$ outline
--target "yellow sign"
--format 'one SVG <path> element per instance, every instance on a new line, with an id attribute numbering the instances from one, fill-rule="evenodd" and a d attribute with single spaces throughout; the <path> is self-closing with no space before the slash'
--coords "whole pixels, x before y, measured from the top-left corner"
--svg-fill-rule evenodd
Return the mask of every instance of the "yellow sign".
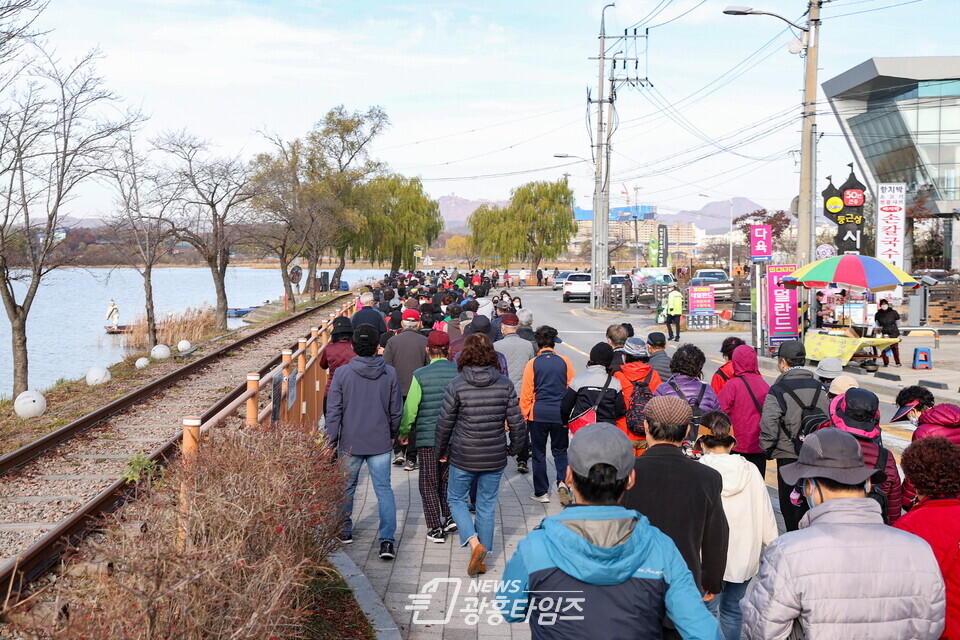
<path id="1" fill-rule="evenodd" d="M 828 211 L 832 213 L 837 213 L 842 210 L 844 206 L 843 201 L 840 197 L 831 197 L 826 201 L 825 206 Z"/>

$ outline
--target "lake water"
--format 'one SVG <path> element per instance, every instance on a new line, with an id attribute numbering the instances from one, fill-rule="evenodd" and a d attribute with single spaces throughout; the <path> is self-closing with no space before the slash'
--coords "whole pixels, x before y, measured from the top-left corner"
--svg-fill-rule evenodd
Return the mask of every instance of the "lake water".
<path id="1" fill-rule="evenodd" d="M 32 389 L 45 389 L 61 378 L 72 379 L 83 377 L 91 366 L 110 366 L 124 358 L 121 337 L 104 333 L 105 317 L 110 300 L 115 300 L 121 312 L 120 323 L 125 324 L 145 314 L 142 278 L 134 269 L 59 269 L 48 275 L 39 289 L 28 319 L 29 384 Z M 179 312 L 188 307 L 215 306 L 216 296 L 209 270 L 205 268 L 160 268 L 154 270 L 153 283 L 156 314 Z M 233 308 L 256 306 L 284 295 L 279 270 L 236 267 L 227 269 L 226 284 L 229 306 Z M 12 391 L 12 358 L 10 325 L 0 305 L 0 396 L 9 396 Z M 352 285 L 371 277 L 382 277 L 385 269 L 345 270 L 342 277 Z M 19 284 L 16 288 L 20 300 L 25 286 Z M 230 319 L 231 326 L 242 325 L 241 319 Z"/>

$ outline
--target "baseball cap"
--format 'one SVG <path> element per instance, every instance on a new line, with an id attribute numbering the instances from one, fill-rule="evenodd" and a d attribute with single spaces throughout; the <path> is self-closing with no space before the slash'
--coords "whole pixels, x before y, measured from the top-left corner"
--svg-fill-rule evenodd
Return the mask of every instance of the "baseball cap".
<path id="1" fill-rule="evenodd" d="M 917 408 L 920 403 L 919 399 L 905 403 L 907 404 L 897 406 L 897 410 L 891 420 L 893 422 L 903 421 L 907 419 L 907 414 L 912 410 Z"/>
<path id="2" fill-rule="evenodd" d="M 360 325 L 353 331 L 352 340 L 353 344 L 360 346 L 378 346 L 380 337 L 379 331 L 372 325 L 364 323 Z"/>
<path id="3" fill-rule="evenodd" d="M 332 336 L 336 336 L 346 334 L 353 334 L 353 328 L 350 318 L 339 316 L 334 319 L 331 331 Z"/>
<path id="4" fill-rule="evenodd" d="M 807 436 L 801 448 L 797 462 L 780 467 L 781 478 L 789 485 L 795 485 L 803 478 L 827 478 L 843 484 L 856 485 L 863 483 L 875 473 L 874 469 L 865 466 L 860 445 L 854 436 L 837 428 L 827 427 Z"/>
<path id="5" fill-rule="evenodd" d="M 635 458 L 631 444 L 625 433 L 611 423 L 600 422 L 581 428 L 570 442 L 567 454 L 569 467 L 579 476 L 588 477 L 592 467 L 597 464 L 606 464 L 615 467 L 618 481 L 626 478 L 633 468 Z"/>
<path id="6" fill-rule="evenodd" d="M 501 300 L 498 304 L 498 308 L 502 310 L 507 310 L 511 309 L 512 305 L 510 301 L 508 300 Z"/>
<path id="7" fill-rule="evenodd" d="M 806 352 L 803 343 L 797 340 L 790 340 L 782 343 L 781 344 L 778 351 L 778 358 L 790 359 L 806 357 Z"/>
<path id="8" fill-rule="evenodd" d="M 432 331 L 428 336 L 428 342 L 427 344 L 428 348 L 445 348 L 450 346 L 450 337 L 446 332 L 438 331 Z"/>
<path id="9" fill-rule="evenodd" d="M 594 364 L 601 365 L 608 367 L 613 363 L 614 353 L 612 346 L 605 342 L 598 343 L 591 349 L 589 358 Z"/>
<path id="10" fill-rule="evenodd" d="M 845 375 L 841 375 L 833 379 L 829 389 L 829 393 L 835 395 L 841 395 L 854 388 L 859 388 L 859 384 L 858 381 L 850 376 Z"/>
<path id="11" fill-rule="evenodd" d="M 664 333 L 660 332 L 651 332 L 648 336 L 646 341 L 649 345 L 660 348 L 664 348 L 666 345 L 666 337 Z"/>
<path id="12" fill-rule="evenodd" d="M 507 313 L 502 316 L 502 324 L 508 326 L 519 326 L 519 319 L 517 315 L 513 313 Z"/>
<path id="13" fill-rule="evenodd" d="M 624 349 L 624 353 L 629 356 L 642 358 L 650 356 L 649 355 L 646 344 L 642 338 L 631 337 L 625 342 Z"/>
<path id="14" fill-rule="evenodd" d="M 841 375 L 843 371 L 842 364 L 838 358 L 832 357 L 826 357 L 820 361 L 815 371 L 815 376 L 830 379 L 834 379 Z"/>
<path id="15" fill-rule="evenodd" d="M 415 309 L 408 309 L 403 312 L 402 317 L 402 321 L 418 321 L 421 319 L 420 312 Z"/>
<path id="16" fill-rule="evenodd" d="M 388 304 L 391 309 L 395 309 L 400 307 L 402 303 L 400 299 L 395 297 L 390 300 Z"/>

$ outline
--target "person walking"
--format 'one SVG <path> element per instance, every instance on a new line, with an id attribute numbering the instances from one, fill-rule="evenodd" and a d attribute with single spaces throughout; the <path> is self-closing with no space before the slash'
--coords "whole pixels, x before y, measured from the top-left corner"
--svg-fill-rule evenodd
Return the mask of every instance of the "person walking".
<path id="1" fill-rule="evenodd" d="M 837 378 L 843 374 L 843 367 L 842 363 L 838 358 L 832 357 L 826 357 L 821 360 L 814 372 L 814 375 L 823 386 L 826 391 L 829 392 L 832 382 Z"/>
<path id="2" fill-rule="evenodd" d="M 630 336 L 630 332 L 624 324 L 612 324 L 607 327 L 605 335 L 607 343 L 612 347 L 614 356 L 611 366 L 611 372 L 615 373 L 619 371 L 624 362 L 624 346 L 626 341 Z"/>
<path id="3" fill-rule="evenodd" d="M 944 627 L 945 587 L 934 553 L 926 542 L 916 536 L 883 524 L 880 505 L 866 495 L 874 469 L 865 465 L 858 442 L 850 433 L 827 427 L 809 435 L 803 442 L 797 461 L 779 469 L 789 486 L 802 482 L 804 499 L 811 504 L 797 531 L 788 532 L 772 542 L 762 554 L 760 573 L 741 606 L 744 633 L 749 640 L 800 637 L 810 640 L 832 640 L 857 637 L 875 640 L 932 640 L 939 637 Z"/>
<path id="4" fill-rule="evenodd" d="M 729 539 L 723 581 L 723 590 L 706 606 L 719 618 L 722 640 L 740 640 L 742 623 L 740 604 L 751 578 L 759 571 L 761 550 L 778 536 L 777 525 L 765 482 L 761 473 L 744 457 L 730 454 L 737 441 L 733 434 L 730 418 L 721 411 L 713 411 L 703 417 L 702 425 L 707 433 L 699 438 L 698 443 L 704 454 L 698 462 L 717 471 L 722 479 L 721 501 L 729 530 Z"/>
<path id="5" fill-rule="evenodd" d="M 494 343 L 494 348 L 506 361 L 508 376 L 513 384 L 519 398 L 522 392 L 523 378 L 527 363 L 536 356 L 533 344 L 517 335 L 519 320 L 516 314 L 508 313 L 501 316 L 501 330 L 503 338 Z M 527 442 L 517 457 L 517 469 L 521 474 L 529 473 L 528 464 L 531 453 L 529 438 L 530 434 L 528 429 Z"/>
<path id="6" fill-rule="evenodd" d="M 561 413 L 564 423 L 571 429 L 570 423 L 579 416 L 592 409 L 595 413 L 595 421 L 614 424 L 625 415 L 625 406 L 622 388 L 619 379 L 613 376 L 612 367 L 614 356 L 613 349 L 607 342 L 595 344 L 591 350 L 585 371 L 575 376 L 566 390 L 561 406 Z"/>
<path id="7" fill-rule="evenodd" d="M 634 461 L 635 484 L 624 493 L 622 504 L 628 509 L 635 510 L 649 518 L 651 524 L 671 538 L 683 557 L 705 602 L 709 603 L 723 588 L 729 531 L 721 500 L 722 478 L 718 472 L 685 456 L 680 449 L 692 417 L 692 410 L 689 404 L 673 396 L 659 396 L 651 399 L 645 407 L 648 450 Z M 663 631 L 663 638 L 670 640 L 681 638 L 673 624 L 667 619 Z"/>
<path id="8" fill-rule="evenodd" d="M 894 527 L 921 537 L 929 544 L 933 551 L 945 580 L 946 596 L 945 628 L 941 638 L 960 638 L 960 540 L 960 446 L 942 437 L 928 437 L 911 443 L 902 454 L 901 463 L 906 477 L 922 497 L 910 512 L 897 521 Z"/>
<path id="9" fill-rule="evenodd" d="M 671 376 L 659 387 L 653 396 L 675 396 L 687 402 L 692 408 L 692 416 L 691 428 L 687 438 L 691 443 L 698 437 L 699 420 L 701 416 L 707 412 L 720 409 L 720 404 L 712 388 L 701 380 L 703 367 L 705 363 L 705 355 L 699 348 L 691 344 L 686 344 L 677 349 L 670 363 Z"/>
<path id="10" fill-rule="evenodd" d="M 535 333 L 532 327 L 533 321 L 533 313 L 528 309 L 520 309 L 515 312 L 519 320 L 519 324 L 516 334 L 522 338 L 528 341 L 537 349 L 537 345 Z"/>
<path id="11" fill-rule="evenodd" d="M 633 454 L 626 436 L 611 424 L 599 423 L 584 427 L 571 444 L 566 482 L 576 497 L 577 507 L 547 518 L 521 541 L 507 565 L 496 595 L 505 619 L 513 623 L 529 620 L 532 638 L 660 638 L 663 612 L 673 620 L 685 639 L 716 640 L 718 623 L 706 610 L 692 575 L 673 541 L 641 514 L 618 505 L 624 493 L 634 485 Z M 584 600 L 576 615 L 557 616 L 555 609 L 564 601 L 558 592 L 568 592 Z"/>
<path id="12" fill-rule="evenodd" d="M 529 275 L 528 270 L 521 268 L 518 273 L 518 285 L 520 289 L 524 289 L 526 285 L 526 281 Z"/>
<path id="13" fill-rule="evenodd" d="M 648 362 L 649 357 L 644 339 L 633 337 L 627 339 L 624 348 L 625 362 L 614 375 L 620 382 L 623 392 L 625 415 L 616 424 L 628 437 L 636 455 L 641 455 L 646 448 L 644 407 L 662 382 L 659 375 Z"/>
<path id="14" fill-rule="evenodd" d="M 384 362 L 396 369 L 403 401 L 405 402 L 413 379 L 414 371 L 429 364 L 427 353 L 427 337 L 420 333 L 420 313 L 415 309 L 406 309 L 402 315 L 402 330 L 387 341 L 383 355 Z M 407 446 L 401 445 L 398 439 L 395 444 L 393 465 L 405 465 L 405 469 L 411 471 L 417 469 L 417 450 L 415 437 L 410 437 Z"/>
<path id="15" fill-rule="evenodd" d="M 800 450 L 800 431 L 804 421 L 828 420 L 829 405 L 826 391 L 810 370 L 805 369 L 806 353 L 802 342 L 794 340 L 781 343 L 778 352 L 778 366 L 781 373 L 770 389 L 764 402 L 760 426 L 760 445 L 767 459 L 776 460 L 778 474 L 778 497 L 781 514 L 787 531 L 796 531 L 803 516 L 807 510 L 807 503 L 801 499 L 793 501 L 791 495 L 794 491 L 794 483 L 788 483 L 780 472 L 783 467 L 796 461 Z"/>
<path id="16" fill-rule="evenodd" d="M 515 456 L 526 445 L 526 428 L 513 385 L 509 379 L 497 370 L 497 355 L 489 338 L 482 334 L 473 334 L 467 338 L 457 366 L 461 374 L 448 384 L 437 422 L 435 447 L 437 459 L 450 465 L 448 500 L 451 512 L 458 528 L 461 546 L 471 546 L 471 555 L 467 570 L 468 576 L 486 572 L 485 557 L 492 547 L 500 481 L 509 456 Z M 476 522 L 469 511 L 468 504 L 470 487 L 477 477 Z"/>
<path id="17" fill-rule="evenodd" d="M 540 287 L 544 286 L 544 273 L 542 268 L 538 268 L 536 272 L 537 282 L 537 286 Z"/>
<path id="18" fill-rule="evenodd" d="M 404 406 L 403 418 L 399 432 L 400 443 L 406 445 L 412 429 L 415 434 L 419 461 L 418 484 L 428 531 L 427 537 L 431 542 L 444 543 L 447 532 L 457 528 L 451 516 L 447 495 L 449 465 L 438 461 L 435 449 L 435 437 L 437 420 L 447 387 L 451 381 L 459 375 L 456 365 L 448 360 L 450 339 L 446 333 L 434 332 L 428 337 L 427 352 L 431 363 L 415 371 Z"/>
<path id="19" fill-rule="evenodd" d="M 682 294 L 676 284 L 673 284 L 667 298 L 666 311 L 667 317 L 668 339 L 680 342 L 680 325 L 684 302 Z"/>
<path id="20" fill-rule="evenodd" d="M 672 374 L 670 365 L 672 358 L 666 351 L 666 336 L 661 332 L 651 332 L 647 338 L 647 344 L 649 356 L 649 363 L 652 367 L 660 375 L 661 380 L 665 381 L 670 378 Z"/>
<path id="21" fill-rule="evenodd" d="M 730 417 L 732 425 L 732 433 L 737 442 L 732 451 L 755 465 L 763 477 L 766 469 L 766 458 L 760 444 L 760 423 L 764 404 L 770 388 L 760 373 L 757 352 L 749 345 L 740 345 L 733 352 L 731 361 L 733 365 L 733 376 L 723 387 L 718 397 L 720 409 Z"/>
<path id="22" fill-rule="evenodd" d="M 403 410 L 396 370 L 385 363 L 382 357 L 376 355 L 380 334 L 374 326 L 363 324 L 353 331 L 352 342 L 356 356 L 338 370 L 332 382 L 325 424 L 326 436 L 331 446 L 345 463 L 347 471 L 347 482 L 342 513 L 343 527 L 339 539 L 345 544 L 353 543 L 353 500 L 361 468 L 365 463 L 371 478 L 378 504 L 379 524 L 380 558 L 387 561 L 395 559 L 396 506 L 390 479 L 391 468 L 390 461 L 392 445 L 398 434 Z"/>
<path id="23" fill-rule="evenodd" d="M 374 307 L 375 301 L 375 297 L 373 293 L 368 291 L 360 295 L 358 302 L 362 307 L 351 317 L 351 325 L 354 330 L 362 324 L 368 324 L 376 328 L 379 334 L 385 333 L 387 329 L 384 319 L 384 314 Z"/>
<path id="24" fill-rule="evenodd" d="M 350 318 L 339 316 L 334 319 L 331 331 L 331 340 L 323 349 L 320 354 L 319 367 L 328 371 L 327 380 L 325 387 L 323 406 L 325 415 L 328 403 L 329 391 L 336 370 L 347 363 L 356 356 L 352 343 L 353 330 Z"/>
<path id="25" fill-rule="evenodd" d="M 557 493 L 562 503 L 570 504 L 571 495 L 564 479 L 567 473 L 567 451 L 569 434 L 563 423 L 561 405 L 567 388 L 574 377 L 574 369 L 569 359 L 556 353 L 557 330 L 544 324 L 537 329 L 535 335 L 539 350 L 535 358 L 528 362 L 524 371 L 520 400 L 521 409 L 530 433 L 534 492 L 531 499 L 544 503 L 549 502 L 549 484 L 546 463 L 546 445 L 549 437 L 556 472 Z"/>
<path id="26" fill-rule="evenodd" d="M 886 299 L 879 300 L 879 309 L 876 313 L 874 319 L 880 330 L 881 334 L 884 338 L 899 338 L 900 334 L 898 323 L 900 316 L 898 312 L 892 308 Z M 899 341 L 883 351 L 882 359 L 884 368 L 889 366 L 889 360 L 888 351 L 892 353 L 894 360 L 896 366 L 901 367 Z"/>
<path id="27" fill-rule="evenodd" d="M 736 348 L 745 344 L 741 338 L 733 336 L 725 338 L 721 346 L 720 352 L 726 362 L 716 371 L 711 379 L 711 386 L 718 397 L 724 385 L 735 375 L 732 359 L 733 354 Z"/>

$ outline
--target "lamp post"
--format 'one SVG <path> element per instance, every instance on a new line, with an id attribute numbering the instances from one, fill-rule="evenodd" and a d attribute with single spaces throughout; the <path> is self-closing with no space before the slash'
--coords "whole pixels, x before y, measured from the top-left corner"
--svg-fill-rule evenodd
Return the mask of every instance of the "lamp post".
<path id="1" fill-rule="evenodd" d="M 734 230 L 733 199 L 731 198 L 726 200 L 729 206 L 729 226 L 728 239 L 729 245 L 728 264 L 729 274 L 732 279 L 733 275 L 733 250 Z M 708 198 L 712 197 L 702 193 L 698 196 Z"/>
<path id="2" fill-rule="evenodd" d="M 597 277 L 602 278 L 607 267 L 599 267 L 598 263 L 602 258 L 601 244 L 602 222 L 601 206 L 602 202 L 602 185 L 599 172 L 595 170 L 595 178 L 593 200 L 593 212 L 591 254 L 591 271 L 590 308 L 599 308 L 599 300 L 596 295 L 596 287 L 598 282 Z M 561 153 L 556 153 L 553 157 L 563 159 L 578 159 L 589 165 L 596 167 L 597 164 L 579 156 Z M 603 238 L 604 247 L 608 238 Z"/>
<path id="3" fill-rule="evenodd" d="M 741 16 L 746 15 L 764 15 L 774 17 L 804 32 L 806 40 L 805 78 L 803 95 L 800 182 L 799 193 L 796 258 L 798 268 L 805 265 L 813 258 L 812 248 L 815 242 L 814 208 L 815 198 L 815 183 L 814 166 L 816 131 L 816 98 L 817 84 L 818 38 L 820 22 L 820 11 L 823 0 L 808 0 L 807 22 L 805 27 L 794 23 L 780 15 L 741 6 L 731 6 L 726 8 L 723 13 L 729 15 Z"/>

